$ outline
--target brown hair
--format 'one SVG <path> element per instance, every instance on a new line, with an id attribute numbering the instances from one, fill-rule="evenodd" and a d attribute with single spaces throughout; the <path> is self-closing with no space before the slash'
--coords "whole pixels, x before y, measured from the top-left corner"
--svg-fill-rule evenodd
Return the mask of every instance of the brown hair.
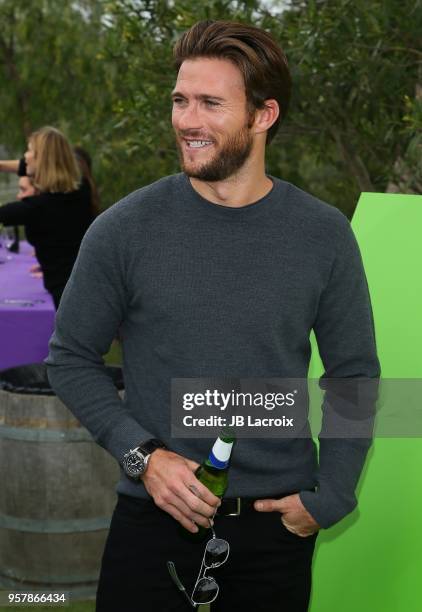
<path id="1" fill-rule="evenodd" d="M 36 166 L 35 173 L 33 178 L 35 187 L 41 192 L 70 192 L 78 189 L 81 179 L 81 172 L 72 149 L 66 137 L 57 129 L 49 126 L 46 126 L 30 134 L 29 141 L 33 148 L 36 161 Z"/>
<path id="2" fill-rule="evenodd" d="M 226 59 L 234 63 L 241 72 L 244 80 L 246 96 L 250 114 L 254 113 L 256 109 L 261 109 L 265 107 L 265 100 L 274 99 L 278 102 L 280 109 L 280 114 L 278 118 L 268 131 L 267 142 L 271 141 L 275 135 L 281 122 L 286 116 L 290 102 L 292 83 L 287 61 L 283 51 L 274 38 L 264 30 L 250 25 L 235 22 L 206 20 L 195 24 L 181 36 L 174 46 L 173 52 L 176 70 L 179 70 L 181 65 L 185 60 L 203 57 Z"/>
<path id="3" fill-rule="evenodd" d="M 91 192 L 91 211 L 94 218 L 100 214 L 100 200 L 98 191 L 92 172 L 92 160 L 90 155 L 87 150 L 77 144 L 73 149 L 81 171 L 83 176 L 89 184 Z"/>

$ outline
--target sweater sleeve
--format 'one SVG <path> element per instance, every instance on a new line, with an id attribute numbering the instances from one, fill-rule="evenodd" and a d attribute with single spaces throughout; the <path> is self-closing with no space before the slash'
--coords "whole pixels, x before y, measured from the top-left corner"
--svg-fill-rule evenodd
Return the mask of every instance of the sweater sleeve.
<path id="1" fill-rule="evenodd" d="M 0 206 L 0 222 L 4 225 L 24 225 L 31 221 L 37 213 L 35 200 L 42 196 L 30 196 L 32 197 L 25 198 L 20 201 L 13 202 Z"/>
<path id="2" fill-rule="evenodd" d="M 124 453 L 135 447 L 142 441 L 154 436 L 130 415 L 110 378 L 106 373 L 103 357 L 108 351 L 128 308 L 129 296 L 125 280 L 126 272 L 124 252 L 116 246 L 117 237 L 123 234 L 108 210 L 97 218 L 85 235 L 70 278 L 65 289 L 56 318 L 55 330 L 50 342 L 50 351 L 46 361 L 49 380 L 56 394 L 90 432 L 94 439 L 121 463 Z"/>
<path id="3" fill-rule="evenodd" d="M 26 171 L 27 173 L 27 167 L 26 162 L 24 157 L 19 160 L 18 170 L 17 172 L 18 176 L 22 177 L 23 176 L 27 176 Z"/>
<path id="4" fill-rule="evenodd" d="M 354 397 L 358 397 L 358 380 L 372 379 L 372 390 L 377 387 L 377 380 L 380 375 L 380 366 L 377 356 L 372 312 L 368 288 L 358 245 L 348 220 L 343 217 L 339 245 L 329 281 L 321 297 L 314 329 L 325 372 L 320 380 L 321 388 L 330 388 L 330 379 L 342 379 L 355 387 Z M 368 413 L 368 402 L 344 402 L 340 394 L 326 391 L 323 404 L 323 425 L 319 437 L 320 442 L 318 484 L 316 492 L 302 491 L 299 495 L 304 506 L 322 528 L 328 528 L 350 513 L 357 505 L 355 491 L 372 439 L 368 437 L 346 437 L 336 438 L 329 435 L 324 436 L 324 421 L 329 422 L 336 413 L 344 416 L 344 411 L 364 411 L 362 415 L 351 413 L 350 419 L 364 418 Z M 366 394 L 375 411 L 376 393 Z"/>

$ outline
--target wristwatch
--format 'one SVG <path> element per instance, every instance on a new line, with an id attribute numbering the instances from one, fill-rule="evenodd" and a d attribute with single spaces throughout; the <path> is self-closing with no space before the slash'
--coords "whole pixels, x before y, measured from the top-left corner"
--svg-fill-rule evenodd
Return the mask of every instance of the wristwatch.
<path id="1" fill-rule="evenodd" d="M 152 453 L 159 448 L 167 449 L 166 445 L 161 441 L 157 439 L 150 439 L 141 443 L 134 449 L 129 450 L 124 456 L 122 465 L 123 469 L 127 476 L 133 479 L 138 480 L 146 471 L 149 459 Z"/>

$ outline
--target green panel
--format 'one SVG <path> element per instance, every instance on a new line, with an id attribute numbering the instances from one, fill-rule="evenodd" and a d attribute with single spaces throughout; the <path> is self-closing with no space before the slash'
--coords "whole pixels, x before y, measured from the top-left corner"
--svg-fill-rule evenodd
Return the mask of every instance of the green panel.
<path id="1" fill-rule="evenodd" d="M 358 488 L 359 508 L 337 525 L 319 535 L 314 564 L 314 581 L 310 612 L 419 612 L 422 608 L 422 540 L 421 519 L 422 497 L 422 442 L 419 438 L 407 439 L 375 439 Z M 421 348 L 422 344 L 422 196 L 362 193 L 352 224 L 360 246 L 369 285 L 374 314 L 377 342 L 383 378 L 422 378 Z M 313 337 L 313 356 L 309 374 L 310 378 L 319 377 L 323 370 Z"/>

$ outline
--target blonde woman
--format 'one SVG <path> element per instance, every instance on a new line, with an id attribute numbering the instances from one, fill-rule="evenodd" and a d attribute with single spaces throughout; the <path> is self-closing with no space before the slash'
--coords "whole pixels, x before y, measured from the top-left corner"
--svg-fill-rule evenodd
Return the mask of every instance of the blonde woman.
<path id="1" fill-rule="evenodd" d="M 51 293 L 57 309 L 63 291 L 69 277 L 83 237 L 93 219 L 90 184 L 81 175 L 80 168 L 71 146 L 66 138 L 58 129 L 46 126 L 29 135 L 27 150 L 22 160 L 0 161 L 0 170 L 31 176 L 37 194 L 0 207 L 0 223 L 7 225 L 25 225 L 27 241 L 33 245 L 43 274 L 45 288 Z"/>

